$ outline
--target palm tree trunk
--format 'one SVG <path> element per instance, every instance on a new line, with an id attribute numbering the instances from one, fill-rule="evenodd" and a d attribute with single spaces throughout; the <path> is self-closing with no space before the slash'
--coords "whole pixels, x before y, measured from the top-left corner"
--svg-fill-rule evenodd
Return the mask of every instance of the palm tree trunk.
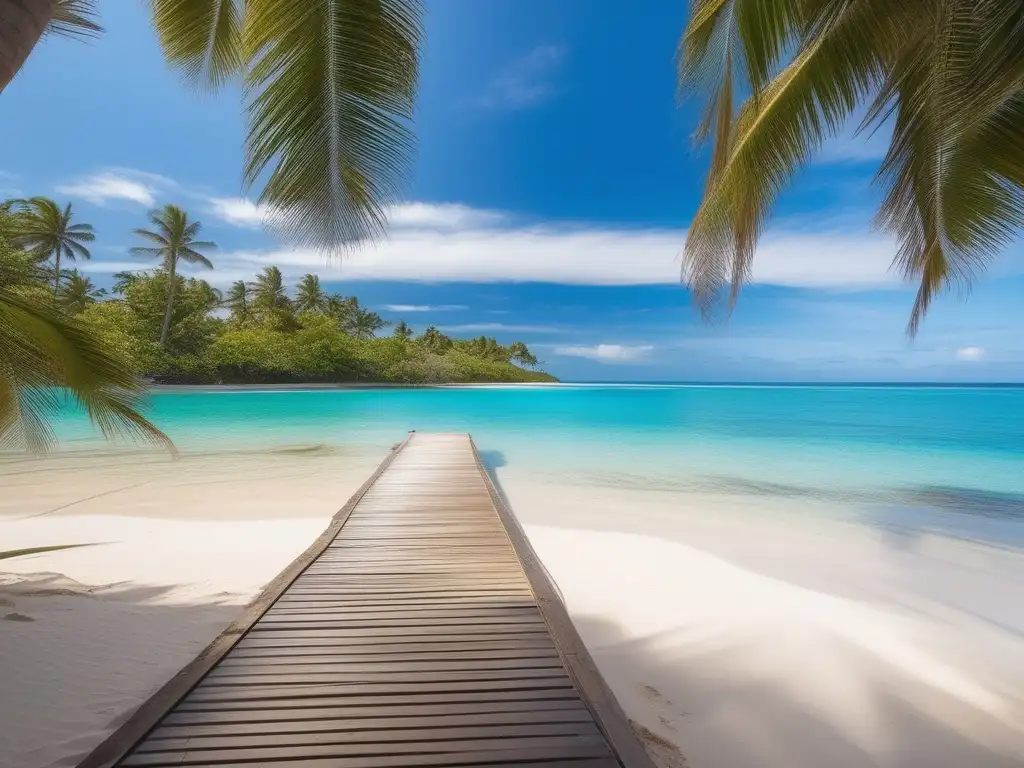
<path id="1" fill-rule="evenodd" d="M 18 72 L 39 40 L 55 12 L 58 0 L 0 0 L 0 92 L 2 92 Z"/>
<path id="2" fill-rule="evenodd" d="M 55 251 L 54 258 L 54 296 L 56 300 L 59 290 L 59 285 L 61 273 L 60 266 L 60 259 L 61 253 L 59 248 Z"/>
<path id="3" fill-rule="evenodd" d="M 176 287 L 176 258 L 171 258 L 170 260 L 168 296 L 160 340 L 161 345 L 166 349 L 172 313 Z"/>

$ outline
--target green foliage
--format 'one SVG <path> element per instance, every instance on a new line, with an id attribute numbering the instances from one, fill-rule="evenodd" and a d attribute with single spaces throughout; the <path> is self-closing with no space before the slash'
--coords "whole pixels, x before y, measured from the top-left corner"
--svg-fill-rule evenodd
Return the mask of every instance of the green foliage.
<path id="1" fill-rule="evenodd" d="M 72 315 L 77 315 L 86 309 L 89 305 L 94 304 L 106 295 L 106 290 L 98 288 L 93 284 L 90 278 L 79 273 L 77 269 L 64 271 L 64 280 L 58 292 L 58 304 Z"/>
<path id="2" fill-rule="evenodd" d="M 159 259 L 163 270 L 169 274 L 170 279 L 165 285 L 164 314 L 160 332 L 160 343 L 167 348 L 171 341 L 169 337 L 178 285 L 176 278 L 179 262 L 200 265 L 209 269 L 213 268 L 212 263 L 200 251 L 217 248 L 213 242 L 196 240 L 202 228 L 200 221 L 190 221 L 187 212 L 175 205 L 167 204 L 164 208 L 150 213 L 150 221 L 153 226 L 152 230 L 142 228 L 134 230 L 135 235 L 147 241 L 151 245 L 132 247 L 132 255 Z"/>
<path id="3" fill-rule="evenodd" d="M 73 262 L 76 258 L 89 259 L 91 254 L 84 244 L 95 241 L 95 234 L 92 225 L 84 223 L 72 223 L 72 206 L 69 202 L 63 210 L 51 199 L 43 197 L 34 197 L 27 200 L 15 201 L 20 216 L 10 220 L 8 225 L 11 230 L 11 243 L 24 249 L 39 262 L 52 261 L 53 293 L 58 294 L 62 275 L 61 258 Z"/>
<path id="4" fill-rule="evenodd" d="M 1021 232 L 1024 218 L 1024 7 L 1018 0 L 857 0 L 696 0 L 679 49 L 680 89 L 701 96 L 706 106 L 696 139 L 713 144 L 703 200 L 688 231 L 684 255 L 684 276 L 705 316 L 715 313 L 727 286 L 730 310 L 750 273 L 756 247 L 777 199 L 825 140 L 835 136 L 862 103 L 870 105 L 860 130 L 868 133 L 889 120 L 895 129 L 877 180 L 885 195 L 876 220 L 898 243 L 894 264 L 919 286 L 907 330 L 913 336 L 935 295 L 965 284 Z M 738 95 L 750 94 L 737 109 Z"/>
<path id="5" fill-rule="evenodd" d="M 118 435 L 153 441 L 171 448 L 169 439 L 139 413 L 138 407 L 145 390 L 130 365 L 109 348 L 93 328 L 69 317 L 54 304 L 51 297 L 39 298 L 23 285 L 0 286 L 0 447 L 16 446 L 39 452 L 52 448 L 55 439 L 49 424 L 67 395 L 76 400 L 106 436 Z M 9 244 L 0 240 L 0 263 L 12 263 Z"/>
<path id="6" fill-rule="evenodd" d="M 429 326 L 416 341 L 421 346 L 428 351 L 434 354 L 441 355 L 453 348 L 453 342 L 451 338 L 441 332 L 435 326 Z"/>
<path id="7" fill-rule="evenodd" d="M 394 338 L 396 338 L 406 342 L 412 339 L 414 334 L 412 328 L 403 320 L 396 324 L 392 334 Z"/>

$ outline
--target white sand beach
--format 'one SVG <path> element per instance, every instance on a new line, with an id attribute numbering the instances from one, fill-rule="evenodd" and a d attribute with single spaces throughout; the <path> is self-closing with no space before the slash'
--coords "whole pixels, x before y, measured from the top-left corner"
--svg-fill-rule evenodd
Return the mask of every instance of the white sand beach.
<path id="1" fill-rule="evenodd" d="M 648 733 L 659 763 L 694 768 L 810 768 L 1014 766 L 1024 764 L 1024 557 L 1020 551 L 936 536 L 903 536 L 866 524 L 813 517 L 763 501 L 577 485 L 506 466 L 497 475 L 517 515 L 561 591 L 577 627 L 628 715 Z M 323 450 L 185 457 L 176 462 L 145 455 L 62 456 L 0 467 L 2 549 L 73 543 L 90 546 L 0 562 L 0 750 L 4 768 L 72 766 L 222 630 L 257 592 L 311 542 L 382 457 L 383 450 Z"/>

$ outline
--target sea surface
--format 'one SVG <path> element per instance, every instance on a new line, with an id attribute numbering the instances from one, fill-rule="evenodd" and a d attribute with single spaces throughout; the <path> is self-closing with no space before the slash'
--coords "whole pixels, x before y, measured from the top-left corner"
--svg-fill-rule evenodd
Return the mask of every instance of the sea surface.
<path id="1" fill-rule="evenodd" d="M 471 432 L 487 464 L 498 470 L 512 466 L 558 482 L 784 500 L 822 514 L 863 514 L 865 510 L 900 510 L 899 520 L 952 535 L 1024 548 L 1024 387 L 721 385 L 562 385 L 411 389 L 270 389 L 178 389 L 154 392 L 147 412 L 183 450 L 207 452 L 354 446 L 385 448 L 402 440 L 409 430 Z M 66 449 L 94 448 L 95 434 L 82 414 L 69 406 L 55 430 Z"/>

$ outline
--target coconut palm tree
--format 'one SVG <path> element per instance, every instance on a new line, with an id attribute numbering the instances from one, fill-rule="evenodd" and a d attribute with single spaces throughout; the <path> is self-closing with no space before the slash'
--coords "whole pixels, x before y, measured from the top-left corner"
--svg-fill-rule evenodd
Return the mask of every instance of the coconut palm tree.
<path id="1" fill-rule="evenodd" d="M 253 305 L 264 310 L 283 310 L 291 308 L 291 302 L 287 295 L 282 273 L 277 266 L 267 266 L 257 277 L 253 288 L 254 298 Z"/>
<path id="2" fill-rule="evenodd" d="M 323 312 L 327 309 L 328 298 L 321 286 L 319 276 L 307 272 L 299 282 L 295 302 L 296 309 L 300 312 L 319 313 Z"/>
<path id="3" fill-rule="evenodd" d="M 233 282 L 225 300 L 224 305 L 231 313 L 232 320 L 242 323 L 247 322 L 252 318 L 251 295 L 251 288 L 243 279 Z"/>
<path id="4" fill-rule="evenodd" d="M 411 327 L 402 319 L 395 327 L 392 334 L 396 338 L 404 342 L 409 341 L 414 335 Z"/>
<path id="5" fill-rule="evenodd" d="M 43 196 L 16 202 L 21 214 L 14 224 L 15 231 L 13 242 L 29 251 L 39 261 L 52 260 L 54 296 L 59 292 L 61 276 L 61 258 L 73 261 L 77 258 L 90 259 L 91 254 L 84 244 L 95 241 L 95 234 L 92 225 L 85 223 L 72 223 L 72 206 L 69 202 L 63 210 L 52 200 Z"/>
<path id="6" fill-rule="evenodd" d="M 522 342 L 513 342 L 509 348 L 510 358 L 514 361 L 522 365 L 532 368 L 538 364 L 538 359 L 529 350 L 526 344 Z"/>
<path id="7" fill-rule="evenodd" d="M 412 134 L 407 125 L 413 114 L 422 28 L 421 0 L 192 0 L 149 0 L 154 26 L 167 62 L 197 87 L 213 89 L 241 79 L 248 117 L 244 178 L 247 186 L 266 179 L 259 202 L 275 212 L 269 223 L 297 244 L 333 252 L 358 241 L 383 235 L 388 205 L 401 197 L 401 184 L 411 163 Z M 0 0 L 0 91 L 15 76 L 45 30 L 59 34 L 95 34 L 95 0 Z"/>
<path id="8" fill-rule="evenodd" d="M 170 326 L 177 283 L 176 277 L 179 260 L 212 269 L 213 265 L 199 250 L 212 249 L 217 246 L 211 241 L 200 241 L 196 239 L 203 225 L 198 221 L 190 221 L 187 213 L 178 206 L 168 204 L 162 209 L 151 212 L 149 217 L 154 229 L 136 229 L 133 233 L 154 245 L 133 247 L 130 252 L 134 255 L 159 259 L 162 267 L 169 275 L 166 308 L 160 338 L 160 344 L 166 347 Z"/>
<path id="9" fill-rule="evenodd" d="M 892 123 L 892 139 L 877 179 L 886 194 L 875 221 L 897 239 L 895 266 L 919 284 L 907 331 L 913 336 L 935 295 L 967 281 L 1021 231 L 1024 219 L 1024 3 L 1018 0 L 696 0 L 679 49 L 680 88 L 702 96 L 706 107 L 696 138 L 712 143 L 711 161 L 701 205 L 687 232 L 683 273 L 705 315 L 715 311 L 727 285 L 730 308 L 750 273 L 757 244 L 779 195 L 824 142 L 839 131 L 862 104 L 869 104 L 861 131 Z"/>
<path id="10" fill-rule="evenodd" d="M 391 324 L 375 312 L 358 308 L 351 318 L 350 328 L 348 332 L 355 338 L 364 340 L 374 338 L 377 331 Z"/>
<path id="11" fill-rule="evenodd" d="M 62 286 L 58 298 L 59 303 L 64 309 L 72 314 L 77 314 L 81 312 L 88 306 L 97 302 L 108 292 L 95 286 L 90 278 L 79 273 L 77 268 L 66 272 L 66 280 Z"/>
<path id="12" fill-rule="evenodd" d="M 174 450 L 169 439 L 140 413 L 138 407 L 145 388 L 129 369 L 105 349 L 103 343 L 86 329 L 63 315 L 50 303 L 31 299 L 0 286 L 0 448 L 20 446 L 39 453 L 53 447 L 54 436 L 48 422 L 60 408 L 66 392 L 77 401 L 106 436 L 119 435 L 149 440 Z"/>

